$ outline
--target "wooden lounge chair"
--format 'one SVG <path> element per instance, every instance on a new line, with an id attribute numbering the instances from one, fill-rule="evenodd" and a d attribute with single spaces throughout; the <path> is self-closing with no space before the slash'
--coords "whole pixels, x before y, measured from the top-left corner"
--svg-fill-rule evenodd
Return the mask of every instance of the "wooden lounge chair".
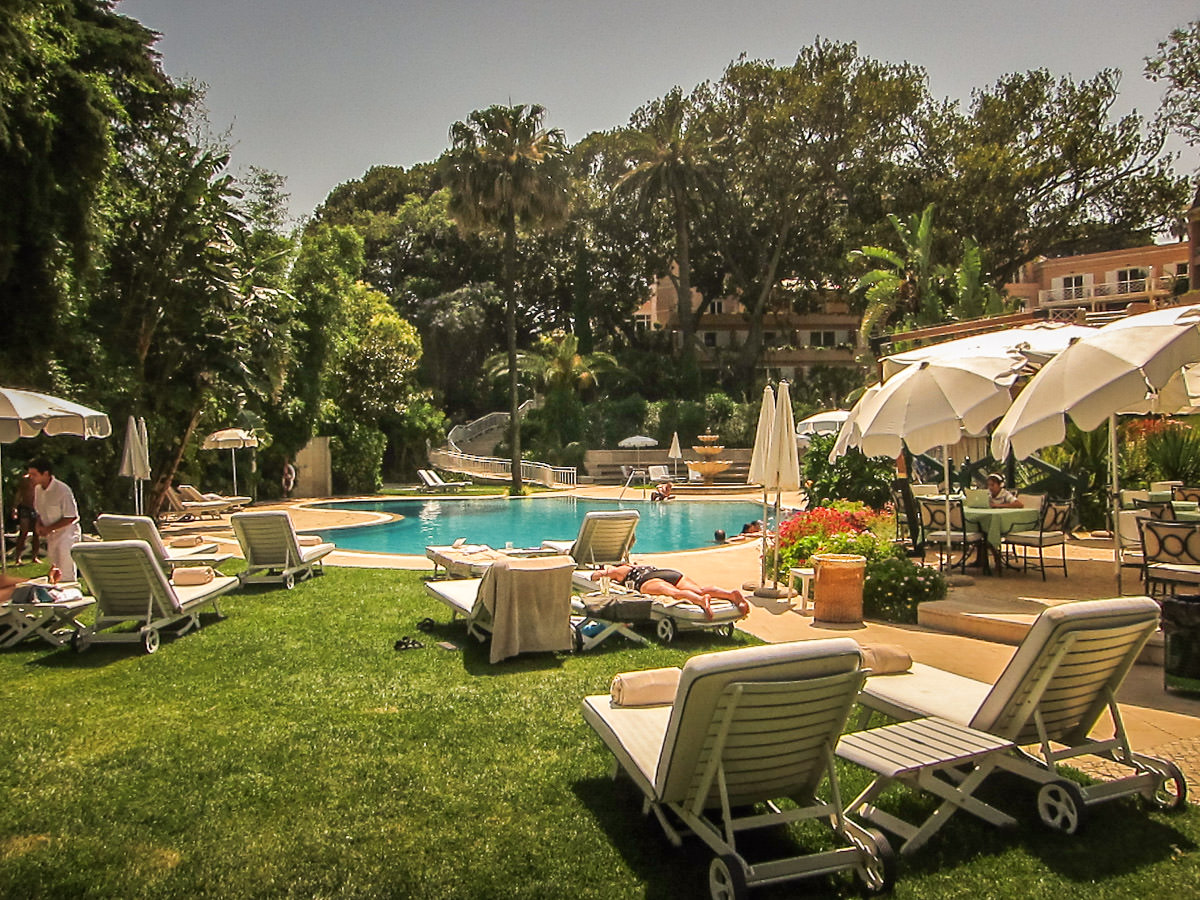
<path id="1" fill-rule="evenodd" d="M 159 646 L 161 629 L 177 626 L 177 635 L 200 627 L 199 610 L 210 603 L 218 616 L 217 598 L 238 586 L 238 578 L 216 575 L 209 583 L 194 585 L 174 585 L 168 581 L 154 553 L 144 540 L 81 543 L 72 548 L 72 555 L 87 586 L 97 605 L 96 621 L 92 628 L 80 632 L 72 641 L 77 650 L 82 650 L 94 643 L 141 643 L 146 653 L 154 653 Z M 135 629 L 107 633 L 104 629 L 127 623 L 135 624 Z"/>
<path id="2" fill-rule="evenodd" d="M 610 511 L 594 511 L 586 513 L 577 536 L 573 541 L 543 540 L 542 547 L 570 555 L 579 566 L 596 567 L 607 565 L 616 565 L 627 562 L 634 542 L 639 515 L 638 510 L 614 510 Z"/>
<path id="3" fill-rule="evenodd" d="M 283 510 L 262 510 L 232 514 L 231 523 L 246 560 L 247 568 L 239 577 L 243 585 L 254 583 L 282 583 L 286 589 L 292 589 L 298 580 L 305 580 L 321 572 L 324 557 L 336 548 L 333 543 L 323 542 L 311 545 L 302 545 L 295 532 L 290 516 Z"/>
<path id="4" fill-rule="evenodd" d="M 571 620 L 571 576 L 575 566 L 571 558 L 560 556 L 495 560 L 481 578 L 426 583 L 427 592 L 450 608 L 454 616 L 466 618 L 468 632 L 482 642 L 491 634 L 490 661 L 494 663 L 523 652 L 572 650 L 574 642 Z"/>
<path id="5" fill-rule="evenodd" d="M 164 542 L 156 525 L 150 517 L 103 514 L 96 519 L 96 530 L 104 541 L 131 540 L 142 540 L 148 544 L 168 575 L 175 566 L 204 565 L 216 567 L 233 557 L 231 553 L 217 553 L 218 543 L 205 541 L 178 547 L 169 546 Z"/>
<path id="6" fill-rule="evenodd" d="M 583 698 L 582 715 L 615 757 L 614 776 L 623 770 L 644 796 L 644 810 L 652 811 L 673 845 L 683 843 L 677 821 L 699 837 L 715 854 L 708 873 L 712 897 L 743 898 L 751 887 L 853 868 L 871 891 L 890 889 L 894 875 L 891 850 L 884 837 L 849 820 L 841 810 L 833 748 L 850 712 L 863 679 L 858 645 L 851 639 L 837 638 L 738 649 L 694 656 L 683 667 L 672 703 L 649 706 L 618 706 L 610 693 Z M 812 819 L 827 821 L 841 841 L 835 849 L 751 863 L 741 851 L 744 831 Z M 831 800 L 821 800 L 817 791 L 827 779 Z M 784 810 L 774 802 L 787 797 L 793 804 Z"/>
<path id="7" fill-rule="evenodd" d="M 1035 753 L 1014 749 L 993 759 L 997 766 L 1039 784 L 1037 807 L 1042 821 L 1052 828 L 1074 834 L 1083 824 L 1088 806 L 1123 796 L 1139 795 L 1159 808 L 1173 809 L 1184 805 L 1187 785 L 1179 768 L 1169 761 L 1132 752 L 1115 695 L 1147 639 L 1158 628 L 1159 606 L 1149 597 L 1124 597 L 1112 599 L 1074 602 L 1052 607 L 1041 613 L 994 686 L 915 662 L 910 673 L 869 677 L 859 701 L 867 712 L 874 710 L 903 721 L 932 715 L 1021 746 L 1036 745 Z M 1095 755 L 1132 770 L 1131 774 L 1084 788 L 1058 774 L 1057 764 L 1084 755 Z M 1089 735 L 1107 709 L 1115 727 L 1111 738 L 1095 739 Z M 874 818 L 870 798 L 860 798 L 849 810 L 888 827 L 888 818 Z"/>

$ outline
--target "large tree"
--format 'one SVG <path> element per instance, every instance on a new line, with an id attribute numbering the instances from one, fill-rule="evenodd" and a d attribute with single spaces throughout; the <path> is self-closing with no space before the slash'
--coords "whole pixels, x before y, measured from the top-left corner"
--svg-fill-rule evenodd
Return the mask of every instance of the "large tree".
<path id="1" fill-rule="evenodd" d="M 1166 82 L 1166 88 L 1160 113 L 1165 123 L 1179 134 L 1191 146 L 1200 145 L 1200 20 L 1195 20 L 1183 28 L 1174 29 L 1166 40 L 1160 43 L 1156 54 L 1147 60 L 1146 73 L 1153 80 Z"/>
<path id="2" fill-rule="evenodd" d="M 450 129 L 451 147 L 443 158 L 443 176 L 451 192 L 449 212 L 461 227 L 469 231 L 498 232 L 502 242 L 500 287 L 505 299 L 505 323 L 509 359 L 512 466 L 512 493 L 522 493 L 518 383 L 516 274 L 518 231 L 522 228 L 533 230 L 549 228 L 563 222 L 567 213 L 567 196 L 565 188 L 564 137 L 561 130 L 544 128 L 545 108 L 535 105 L 494 106 L 471 113 L 465 121 L 456 122 Z"/>

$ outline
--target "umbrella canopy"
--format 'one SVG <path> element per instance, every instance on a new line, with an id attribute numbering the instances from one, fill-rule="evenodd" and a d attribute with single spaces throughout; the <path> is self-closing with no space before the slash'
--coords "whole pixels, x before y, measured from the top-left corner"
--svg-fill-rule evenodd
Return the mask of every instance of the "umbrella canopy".
<path id="1" fill-rule="evenodd" d="M 149 480 L 151 474 L 150 467 L 148 445 L 146 438 L 146 428 L 144 419 L 136 420 L 133 416 L 129 416 L 119 476 L 134 478 L 134 502 L 136 514 L 141 515 L 143 511 L 142 494 L 142 482 Z"/>
<path id="2" fill-rule="evenodd" d="M 888 379 L 905 367 L 923 361 L 950 360 L 972 357 L 1001 357 L 1017 351 L 1034 363 L 1041 364 L 1064 350 L 1073 341 L 1095 332 L 1098 328 L 1058 322 L 1041 322 L 1032 324 L 975 335 L 898 353 L 882 358 L 884 380 Z"/>
<path id="3" fill-rule="evenodd" d="M 766 461 L 769 451 L 775 411 L 775 395 L 769 384 L 764 387 L 763 395 L 747 481 L 751 484 L 765 484 L 766 474 Z"/>
<path id="4" fill-rule="evenodd" d="M 213 433 L 207 436 L 202 443 L 201 449 L 207 450 L 240 449 L 246 447 L 256 447 L 260 444 L 258 438 L 250 432 L 239 428 L 228 428 Z"/>
<path id="5" fill-rule="evenodd" d="M 682 457 L 682 450 L 680 444 L 678 433 L 674 432 L 668 452 L 668 458 L 674 460 L 673 467 L 674 465 L 673 473 L 677 478 L 678 472 L 677 468 L 678 462 Z"/>
<path id="6" fill-rule="evenodd" d="M 1018 458 L 1024 458 L 1041 448 L 1064 441 L 1068 414 L 1080 429 L 1090 432 L 1116 413 L 1137 408 L 1170 383 L 1186 365 L 1200 361 L 1200 306 L 1194 305 L 1152 311 L 1118 320 L 1078 340 L 1044 366 L 1017 398 L 992 435 L 992 456 L 1004 460 L 1010 448 Z"/>
<path id="7" fill-rule="evenodd" d="M 776 394 L 776 404 L 771 432 L 771 443 L 764 470 L 763 487 L 779 492 L 799 490 L 800 485 L 799 465 L 795 436 L 794 417 L 791 406 L 789 385 L 787 381 L 781 381 Z"/>
<path id="8" fill-rule="evenodd" d="M 0 387 L 0 444 L 14 442 L 21 437 L 33 437 L 39 434 L 56 435 L 66 434 L 89 438 L 107 438 L 111 433 L 111 424 L 106 414 L 72 402 L 35 392 Z M 0 569 L 7 571 L 7 550 L 2 529 L 0 529 Z M 0 478 L 0 509 L 4 508 L 2 478 Z M 0 473 L 4 469 L 0 462 Z"/>
<path id="9" fill-rule="evenodd" d="M 1024 357 L 1013 355 L 923 361 L 907 367 L 889 379 L 868 389 L 843 424 L 830 457 L 831 462 L 852 447 L 858 447 L 868 456 L 898 457 L 905 443 L 913 453 L 923 453 L 935 447 L 956 444 L 963 436 L 980 434 L 992 420 L 1004 414 L 1012 402 L 1009 390 L 1025 362 Z"/>
<path id="10" fill-rule="evenodd" d="M 850 414 L 849 410 L 830 410 L 811 415 L 796 424 L 796 437 L 801 442 L 801 446 L 807 447 L 811 437 L 815 435 L 824 435 L 837 434 Z"/>
<path id="11" fill-rule="evenodd" d="M 618 444 L 619 447 L 625 449 L 638 449 L 656 447 L 659 443 L 653 438 L 642 435 L 634 435 L 623 439 Z"/>

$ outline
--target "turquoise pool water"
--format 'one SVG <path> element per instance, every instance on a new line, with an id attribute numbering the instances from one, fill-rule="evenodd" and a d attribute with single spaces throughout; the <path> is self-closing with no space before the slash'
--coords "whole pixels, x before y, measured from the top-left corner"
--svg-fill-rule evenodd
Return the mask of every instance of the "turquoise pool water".
<path id="1" fill-rule="evenodd" d="M 343 549 L 423 555 L 426 546 L 452 544 L 457 538 L 501 548 L 510 542 L 515 547 L 538 547 L 543 539 L 574 539 L 585 513 L 594 510 L 637 509 L 640 513 L 635 550 L 639 552 L 661 552 L 713 545 L 713 532 L 719 528 L 731 535 L 739 532 L 745 522 L 761 518 L 761 505 L 749 502 L 674 501 L 667 503 L 621 503 L 571 498 L 541 498 L 521 500 L 410 500 L 342 501 L 314 504 L 319 507 L 376 511 L 405 516 L 402 520 L 380 524 L 320 531 L 321 536 Z"/>

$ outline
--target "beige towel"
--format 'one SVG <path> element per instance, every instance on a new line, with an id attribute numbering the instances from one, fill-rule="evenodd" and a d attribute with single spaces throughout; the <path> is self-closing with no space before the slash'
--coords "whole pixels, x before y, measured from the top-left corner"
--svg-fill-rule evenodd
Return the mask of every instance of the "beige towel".
<path id="1" fill-rule="evenodd" d="M 306 547 L 317 546 L 323 542 L 319 535 L 297 535 L 297 544 L 302 547 Z"/>
<path id="2" fill-rule="evenodd" d="M 571 557 L 511 558 L 501 556 L 486 572 L 479 588 L 479 599 L 491 617 L 492 635 L 489 661 L 493 663 L 522 652 L 571 650 L 573 642 L 570 618 L 571 580 L 575 565 Z"/>
<path id="3" fill-rule="evenodd" d="M 215 576 L 214 570 L 208 566 L 198 566 L 194 567 L 184 567 L 176 568 L 172 574 L 172 582 L 176 585 L 183 586 L 202 585 L 211 582 Z"/>
<path id="4" fill-rule="evenodd" d="M 910 654 L 901 646 L 892 644 L 876 644 L 874 645 L 860 645 L 863 664 L 863 668 L 869 670 L 871 675 L 892 674 L 906 672 L 910 669 L 912 662 Z"/>
<path id="5" fill-rule="evenodd" d="M 198 535 L 189 535 L 175 538 L 170 541 L 170 547 L 175 548 L 188 548 L 198 546 L 203 543 L 202 537 Z"/>
<path id="6" fill-rule="evenodd" d="M 611 681 L 611 697 L 615 705 L 629 707 L 669 704 L 673 702 L 681 675 L 681 670 L 678 666 L 617 674 Z"/>

